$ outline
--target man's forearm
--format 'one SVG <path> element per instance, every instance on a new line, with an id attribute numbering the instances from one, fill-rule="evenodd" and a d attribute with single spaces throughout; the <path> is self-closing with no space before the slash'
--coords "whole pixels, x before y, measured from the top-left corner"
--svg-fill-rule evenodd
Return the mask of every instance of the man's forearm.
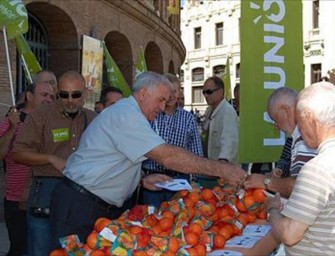
<path id="1" fill-rule="evenodd" d="M 28 165 L 39 165 L 50 164 L 52 155 L 45 154 L 33 152 L 17 152 L 13 154 L 13 157 L 14 161 Z"/>
<path id="2" fill-rule="evenodd" d="M 272 183 L 268 184 L 268 189 L 274 192 L 276 192 L 280 193 L 280 195 L 286 198 L 288 198 L 290 195 L 292 191 L 295 181 L 296 178 L 294 177 L 288 177 L 286 178 L 272 178 L 271 182 Z"/>

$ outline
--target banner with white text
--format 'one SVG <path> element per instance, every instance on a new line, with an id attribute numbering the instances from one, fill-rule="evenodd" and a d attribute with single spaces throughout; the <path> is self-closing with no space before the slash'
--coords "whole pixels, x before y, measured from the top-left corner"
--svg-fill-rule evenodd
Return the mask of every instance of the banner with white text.
<path id="1" fill-rule="evenodd" d="M 276 89 L 284 86 L 292 88 L 299 92 L 304 86 L 303 77 L 303 53 L 302 30 L 302 1 L 280 0 L 273 0 L 253 1 L 243 0 L 241 3 L 241 66 L 240 89 L 240 162 L 246 163 L 259 162 L 273 162 L 279 159 L 285 140 L 285 134 L 276 130 L 266 111 L 267 101 L 270 94 Z"/>

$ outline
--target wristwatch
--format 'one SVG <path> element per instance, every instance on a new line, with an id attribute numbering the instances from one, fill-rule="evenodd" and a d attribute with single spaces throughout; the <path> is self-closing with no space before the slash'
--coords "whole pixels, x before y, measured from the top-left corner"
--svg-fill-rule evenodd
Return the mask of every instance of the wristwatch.
<path id="1" fill-rule="evenodd" d="M 268 190 L 268 186 L 271 182 L 273 180 L 269 177 L 267 177 L 263 180 L 263 184 L 265 185 L 266 190 Z"/>

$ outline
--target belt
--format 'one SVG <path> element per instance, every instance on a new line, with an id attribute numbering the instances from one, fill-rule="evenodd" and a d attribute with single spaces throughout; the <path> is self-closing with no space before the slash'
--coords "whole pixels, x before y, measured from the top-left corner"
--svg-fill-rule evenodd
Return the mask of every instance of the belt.
<path id="1" fill-rule="evenodd" d="M 91 198 L 92 200 L 105 208 L 112 209 L 116 209 L 117 207 L 108 203 L 97 196 L 86 189 L 82 186 L 76 183 L 70 179 L 66 177 L 63 178 L 65 184 L 67 185 L 73 189 Z"/>

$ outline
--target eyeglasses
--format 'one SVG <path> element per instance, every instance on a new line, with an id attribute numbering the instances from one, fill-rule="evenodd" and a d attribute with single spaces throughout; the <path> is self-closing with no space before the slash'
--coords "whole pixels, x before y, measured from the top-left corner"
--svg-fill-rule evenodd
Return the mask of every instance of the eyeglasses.
<path id="1" fill-rule="evenodd" d="M 60 91 L 59 93 L 58 91 L 58 96 L 63 99 L 68 99 L 70 96 L 71 95 L 71 96 L 71 98 L 76 99 L 81 97 L 83 93 L 81 92 L 83 91 L 75 91 L 70 93 L 65 91 Z"/>
<path id="2" fill-rule="evenodd" d="M 205 95 L 206 94 L 210 95 L 216 91 L 221 89 L 219 86 L 218 88 L 212 89 L 203 90 L 202 93 Z"/>

